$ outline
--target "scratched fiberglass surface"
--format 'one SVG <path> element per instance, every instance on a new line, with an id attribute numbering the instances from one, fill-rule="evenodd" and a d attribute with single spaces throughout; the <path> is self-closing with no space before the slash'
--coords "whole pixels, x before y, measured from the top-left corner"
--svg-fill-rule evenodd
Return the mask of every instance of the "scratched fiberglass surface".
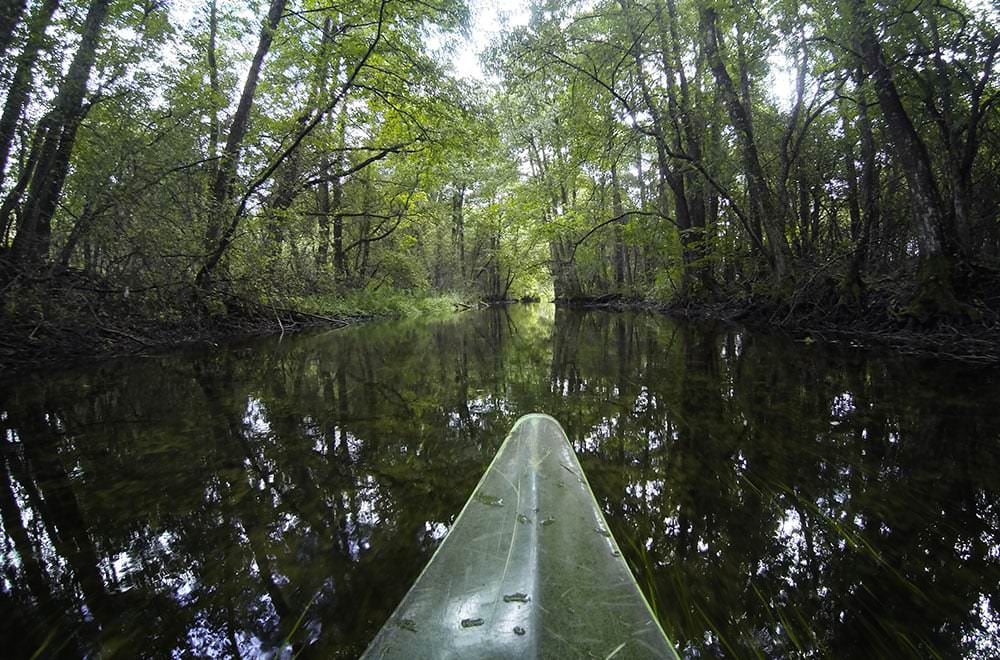
<path id="1" fill-rule="evenodd" d="M 677 323 L 656 315 L 581 312 L 540 305 L 468 312 L 440 319 L 376 323 L 343 330 L 267 338 L 199 351 L 104 363 L 0 384 L 0 651 L 4 657 L 184 657 L 358 658 L 393 613 L 443 540 L 518 417 L 538 410 L 553 415 L 564 428 L 609 527 L 662 627 L 682 657 L 1000 658 L 1000 497 L 1000 379 L 993 370 L 804 343 L 725 326 Z M 490 512 L 488 495 L 505 499 L 497 514 L 511 514 L 510 495 L 487 492 L 477 506 Z M 524 594 L 540 606 L 548 601 L 514 585 L 502 595 Z M 602 545 L 609 540 L 587 526 L 580 537 Z M 540 527 L 535 531 L 560 533 L 558 522 Z M 515 599 L 508 611 L 529 611 Z"/>
<path id="2" fill-rule="evenodd" d="M 533 413 L 518 420 L 440 548 L 363 657 L 367 659 L 454 658 L 667 658 L 676 656 L 634 580 L 592 494 L 572 448 L 556 419 Z"/>

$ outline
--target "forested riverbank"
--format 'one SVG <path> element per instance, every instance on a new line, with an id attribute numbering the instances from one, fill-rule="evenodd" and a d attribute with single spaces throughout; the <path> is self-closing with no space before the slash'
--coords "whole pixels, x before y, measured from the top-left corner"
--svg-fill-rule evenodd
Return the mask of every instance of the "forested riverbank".
<path id="1" fill-rule="evenodd" d="M 565 301 L 602 300 L 783 327 L 814 340 L 837 336 L 982 361 L 1000 361 L 1000 97 L 998 9 L 979 2 L 904 3 L 845 0 L 821 8 L 782 1 L 558 0 L 512 5 L 506 23 L 486 28 L 477 2 L 384 0 L 344 3 L 195 1 L 21 0 L 0 14 L 0 305 L 0 359 L 5 367 L 178 341 L 212 341 L 232 333 L 284 331 L 312 323 L 349 321 L 429 298 L 491 302 L 532 295 Z M 490 44 L 482 53 L 483 76 L 450 64 L 489 28 Z"/>

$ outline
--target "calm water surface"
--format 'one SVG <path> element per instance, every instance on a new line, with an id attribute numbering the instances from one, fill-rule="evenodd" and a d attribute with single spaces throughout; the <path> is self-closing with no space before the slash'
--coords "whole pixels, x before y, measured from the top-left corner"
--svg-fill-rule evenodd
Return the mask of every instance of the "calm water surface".
<path id="1" fill-rule="evenodd" d="M 631 566 L 669 635 L 686 657 L 997 657 L 1000 653 L 1000 374 L 946 363 L 845 353 L 722 327 L 677 324 L 656 316 L 555 310 L 549 305 L 461 314 L 441 321 L 395 322 L 238 345 L 211 352 L 120 362 L 9 383 L 0 388 L 0 580 L 0 648 L 4 657 L 355 657 L 362 651 L 428 560 L 516 418 L 527 411 L 546 411 L 562 421 Z"/>

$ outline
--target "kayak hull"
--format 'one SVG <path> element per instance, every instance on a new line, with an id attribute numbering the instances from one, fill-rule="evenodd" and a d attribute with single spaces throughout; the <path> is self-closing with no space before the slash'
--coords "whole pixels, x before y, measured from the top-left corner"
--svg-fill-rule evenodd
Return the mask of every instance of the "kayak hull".
<path id="1" fill-rule="evenodd" d="M 607 526 L 573 450 L 557 420 L 545 415 L 533 414 L 519 419 L 434 556 L 363 656 L 367 658 L 673 658 L 677 656 L 640 591 Z"/>

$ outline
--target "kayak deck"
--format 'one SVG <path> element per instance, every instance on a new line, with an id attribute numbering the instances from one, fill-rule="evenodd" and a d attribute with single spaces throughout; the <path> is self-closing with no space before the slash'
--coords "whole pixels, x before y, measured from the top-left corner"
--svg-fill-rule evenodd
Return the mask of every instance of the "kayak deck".
<path id="1" fill-rule="evenodd" d="M 363 658 L 625 658 L 673 658 L 678 657 L 642 595 L 607 526 L 573 450 L 558 422 L 547 415 L 535 414 L 520 417 L 442 543 L 418 579 L 367 650 Z"/>

